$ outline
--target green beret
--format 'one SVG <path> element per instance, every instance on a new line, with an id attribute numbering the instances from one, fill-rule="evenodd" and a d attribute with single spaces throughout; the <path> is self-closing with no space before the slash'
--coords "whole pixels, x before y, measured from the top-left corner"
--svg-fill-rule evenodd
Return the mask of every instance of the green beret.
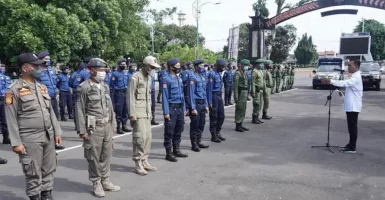
<path id="1" fill-rule="evenodd" d="M 246 65 L 250 65 L 250 61 L 246 59 L 242 59 L 241 62 L 241 64 Z"/>

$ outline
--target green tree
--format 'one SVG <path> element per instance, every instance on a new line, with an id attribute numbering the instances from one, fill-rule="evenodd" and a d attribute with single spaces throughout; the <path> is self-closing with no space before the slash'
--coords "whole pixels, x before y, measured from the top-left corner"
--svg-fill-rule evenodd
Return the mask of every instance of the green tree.
<path id="1" fill-rule="evenodd" d="M 247 27 L 248 23 L 244 23 L 240 25 L 239 35 L 238 48 L 238 58 L 241 59 L 245 58 L 249 58 L 249 31 Z"/>
<path id="2" fill-rule="evenodd" d="M 317 58 L 316 55 L 317 55 L 316 51 L 316 47 L 313 43 L 312 40 L 312 36 L 308 36 L 306 32 L 302 37 L 298 44 L 297 48 L 295 50 L 295 55 L 298 64 L 307 65 L 311 63 Z"/>
<path id="3" fill-rule="evenodd" d="M 275 37 L 273 40 L 272 35 L 269 36 L 272 41 L 272 50 L 270 58 L 273 62 L 277 63 L 281 63 L 287 59 L 289 55 L 289 53 L 291 49 L 295 44 L 296 40 L 296 30 L 297 30 L 293 25 L 289 24 L 284 26 L 279 26 L 276 28 L 276 32 Z"/>
<path id="4" fill-rule="evenodd" d="M 369 32 L 371 36 L 371 46 L 370 50 L 373 58 L 375 60 L 381 60 L 385 59 L 385 25 L 375 20 L 371 19 L 369 20 L 365 20 L 364 31 L 365 32 Z M 362 21 L 355 27 L 354 32 L 361 32 L 362 30 L 363 23 Z"/>
<path id="5" fill-rule="evenodd" d="M 258 0 L 257 2 L 253 4 L 253 9 L 256 13 L 258 11 L 260 14 L 262 18 L 268 18 L 269 14 L 270 14 L 268 9 L 266 5 L 266 0 Z"/>
<path id="6" fill-rule="evenodd" d="M 176 57 L 180 59 L 181 63 L 185 63 L 186 62 L 195 60 L 195 48 L 185 45 L 175 44 L 171 44 L 166 47 L 165 53 L 164 51 L 160 56 L 160 61 L 162 62 L 166 62 L 169 58 L 173 58 Z M 206 63 L 215 63 L 216 59 L 222 56 L 222 51 L 217 53 L 205 48 L 200 47 L 200 58 L 205 60 Z"/>

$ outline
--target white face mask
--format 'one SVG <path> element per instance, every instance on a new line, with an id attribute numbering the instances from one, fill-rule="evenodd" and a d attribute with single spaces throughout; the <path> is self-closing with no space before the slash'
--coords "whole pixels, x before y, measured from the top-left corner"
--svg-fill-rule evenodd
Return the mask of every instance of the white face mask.
<path id="1" fill-rule="evenodd" d="M 99 83 L 103 82 L 106 76 L 106 72 L 104 71 L 100 72 L 97 72 L 96 79 Z"/>

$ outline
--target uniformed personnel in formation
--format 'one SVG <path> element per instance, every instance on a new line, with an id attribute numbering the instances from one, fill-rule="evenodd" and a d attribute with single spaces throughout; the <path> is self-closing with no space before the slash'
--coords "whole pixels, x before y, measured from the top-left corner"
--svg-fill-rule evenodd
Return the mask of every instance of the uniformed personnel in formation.
<path id="1" fill-rule="evenodd" d="M 251 90 L 251 94 L 253 98 L 253 106 L 252 123 L 255 124 L 260 124 L 264 122 L 259 119 L 259 114 L 262 106 L 263 96 L 263 91 L 265 87 L 265 79 L 263 71 L 263 63 L 261 62 L 257 62 L 256 65 L 257 65 L 255 69 L 254 68 L 252 74 L 252 78 L 251 85 L 252 83 Z"/>
<path id="2" fill-rule="evenodd" d="M 282 89 L 282 66 L 280 65 L 278 65 L 276 71 L 276 93 L 280 93 Z"/>
<path id="3" fill-rule="evenodd" d="M 156 171 L 158 168 L 151 166 L 148 160 L 149 155 L 151 146 L 152 138 L 151 120 L 153 116 L 152 115 L 151 107 L 154 102 L 152 99 L 151 87 L 153 78 L 151 75 L 151 71 L 155 69 L 160 67 L 157 63 L 155 57 L 149 56 L 144 59 L 143 64 L 143 68 L 139 72 L 134 74 L 130 79 L 129 87 L 127 91 L 127 98 L 128 112 L 133 130 L 132 138 L 133 152 L 133 159 L 135 163 L 135 172 L 140 175 L 147 175 L 147 171 Z"/>
<path id="4" fill-rule="evenodd" d="M 224 104 L 223 100 L 222 93 L 223 84 L 221 74 L 224 70 L 227 64 L 224 59 L 220 58 L 221 59 L 217 59 L 215 66 L 213 67 L 208 76 L 209 81 L 207 87 L 207 95 L 209 107 L 210 124 L 211 142 L 219 143 L 227 139 L 222 136 L 221 132 L 225 117 L 224 110 Z"/>
<path id="5" fill-rule="evenodd" d="M 235 130 L 238 132 L 242 132 L 250 130 L 249 129 L 243 126 L 243 124 L 246 112 L 247 106 L 248 88 L 248 81 L 246 72 L 249 70 L 250 61 L 246 59 L 242 59 L 244 60 L 241 60 L 241 65 L 236 72 L 234 76 L 234 100 L 236 104 L 235 111 L 235 120 L 236 126 Z"/>
<path id="6" fill-rule="evenodd" d="M 7 125 L 10 135 L 12 149 L 19 157 L 22 169 L 26 177 L 26 193 L 30 200 L 52 200 L 52 194 L 54 175 L 57 165 L 57 161 L 55 149 L 55 144 L 61 144 L 61 136 L 62 132 L 54 111 L 49 93 L 47 87 L 37 82 L 43 73 L 39 66 L 47 62 L 39 59 L 35 54 L 29 53 L 23 53 L 17 57 L 17 62 L 21 72 L 21 78 L 10 85 L 7 90 L 5 96 L 5 110 Z"/>
<path id="7" fill-rule="evenodd" d="M 119 66 L 118 70 L 112 73 L 111 79 L 110 81 L 111 95 L 113 95 L 113 99 L 114 110 L 116 115 L 117 127 L 117 133 L 119 134 L 123 134 L 124 132 L 128 132 L 132 131 L 126 125 L 128 120 L 127 111 L 126 96 L 126 92 L 128 87 L 129 79 L 130 75 L 128 70 L 126 70 L 127 66 L 127 62 L 126 59 L 122 58 L 117 61 L 118 66 Z"/>
<path id="8" fill-rule="evenodd" d="M 293 89 L 294 82 L 295 78 L 295 68 L 294 67 L 290 67 L 290 73 L 289 71 L 290 76 L 289 81 L 289 89 Z"/>
<path id="9" fill-rule="evenodd" d="M 272 75 L 270 71 L 270 64 L 265 64 L 266 68 L 263 71 L 265 79 L 265 86 L 263 90 L 263 105 L 262 114 L 263 112 L 262 119 L 264 119 L 269 120 L 273 118 L 269 116 L 268 117 L 267 112 L 270 104 L 270 100 L 271 90 L 273 86 Z"/>
<path id="10" fill-rule="evenodd" d="M 1 133 L 3 136 L 3 144 L 10 144 L 9 133 L 7 127 L 5 115 L 4 105 L 4 101 L 5 93 L 8 87 L 11 83 L 11 79 L 6 74 L 5 65 L 1 64 L 0 69 L 0 117 Z M 4 160 L 2 161 L 6 163 L 6 160 Z M 0 159 L 0 163 L 2 163 L 1 161 L 1 157 Z"/>
<path id="11" fill-rule="evenodd" d="M 186 108 L 184 96 L 184 86 L 182 80 L 178 75 L 180 71 L 181 67 L 178 58 L 174 58 L 167 61 L 168 71 L 164 76 L 162 82 L 163 82 L 162 89 L 162 106 L 165 123 L 164 124 L 164 145 L 166 152 L 166 160 L 172 162 L 176 162 L 178 161 L 177 157 L 188 157 L 188 155 L 184 153 L 180 150 L 181 136 L 184 129 L 184 117 L 186 114 Z"/>
<path id="12" fill-rule="evenodd" d="M 188 80 L 189 84 L 189 92 L 187 102 L 191 108 L 190 115 L 190 139 L 192 147 L 191 146 L 192 151 L 200 152 L 201 148 L 208 148 L 209 146 L 202 143 L 202 135 L 204 130 L 205 124 L 206 113 L 208 113 L 209 109 L 207 100 L 206 89 L 207 81 L 203 74 L 206 71 L 204 61 L 200 59 L 196 59 L 194 63 L 195 72 L 191 73 Z"/>
<path id="13" fill-rule="evenodd" d="M 275 94 L 276 92 L 276 75 L 277 65 L 272 65 L 272 68 L 270 72 L 272 76 L 272 81 L 271 94 Z"/>
<path id="14" fill-rule="evenodd" d="M 87 66 L 90 71 L 90 79 L 89 79 L 78 86 L 76 93 L 76 118 L 78 126 L 79 137 L 83 139 L 84 156 L 88 163 L 89 180 L 93 183 L 93 194 L 97 197 L 105 197 L 105 191 L 117 192 L 121 188 L 111 183 L 110 178 L 110 161 L 112 156 L 113 146 L 113 134 L 116 133 L 116 119 L 112 104 L 108 85 L 103 84 L 106 74 L 107 63 L 103 60 L 98 58 L 92 58 Z"/>
<path id="15" fill-rule="evenodd" d="M 61 121 L 67 121 L 66 117 L 65 116 L 65 109 L 67 106 L 67 108 L 69 119 L 74 119 L 72 114 L 73 108 L 73 102 L 72 91 L 70 90 L 69 83 L 70 75 L 68 74 L 69 70 L 69 66 L 64 65 L 59 68 L 63 72 L 57 76 L 57 87 L 59 90 L 59 103 L 60 111 Z"/>
<path id="16" fill-rule="evenodd" d="M 234 75 L 232 69 L 232 63 L 228 63 L 228 64 L 225 71 L 224 72 L 223 76 L 223 80 L 225 91 L 225 106 L 233 105 L 231 102 L 231 98 L 232 94 L 233 86 Z"/>
<path id="17" fill-rule="evenodd" d="M 157 98 L 157 103 L 161 103 L 162 94 L 161 89 L 161 88 L 163 84 L 162 82 L 163 78 L 167 72 L 167 67 L 165 62 L 163 65 L 162 63 L 162 69 L 157 72 L 158 80 L 159 84 L 159 88 Z"/>

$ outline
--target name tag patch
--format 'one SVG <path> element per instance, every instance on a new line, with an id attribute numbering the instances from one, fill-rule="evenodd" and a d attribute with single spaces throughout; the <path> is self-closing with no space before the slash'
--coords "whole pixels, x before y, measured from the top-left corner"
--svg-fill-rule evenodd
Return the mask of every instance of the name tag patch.
<path id="1" fill-rule="evenodd" d="M 21 88 L 21 90 L 20 88 L 18 92 L 20 96 L 32 95 L 32 91 L 29 89 L 25 88 Z"/>

